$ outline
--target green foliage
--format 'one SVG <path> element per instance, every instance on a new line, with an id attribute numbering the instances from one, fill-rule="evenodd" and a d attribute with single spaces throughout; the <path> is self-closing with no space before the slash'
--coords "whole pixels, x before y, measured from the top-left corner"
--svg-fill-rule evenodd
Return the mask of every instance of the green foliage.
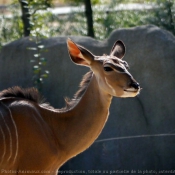
<path id="1" fill-rule="evenodd" d="M 52 6 L 52 0 L 25 0 L 25 1 L 28 5 L 31 16 L 35 14 L 38 10 L 47 10 L 47 8 Z M 23 1 L 24 3 L 24 0 Z"/>
<path id="2" fill-rule="evenodd" d="M 99 11 L 94 13 L 94 24 L 96 36 L 99 39 L 104 39 L 108 37 L 113 30 L 120 28 L 128 28 L 141 25 L 146 24 L 146 19 L 148 16 L 148 15 L 147 11 L 139 11 L 135 10 L 131 11 L 114 11 L 112 7 L 109 7 L 108 10 L 102 9 Z"/>
<path id="3" fill-rule="evenodd" d="M 148 0 L 140 1 L 142 0 L 128 0 L 130 1 L 122 0 L 109 0 L 107 1 L 103 0 L 105 7 L 93 7 L 94 23 L 95 34 L 97 39 L 104 39 L 109 36 L 112 30 L 119 28 L 125 28 L 137 26 L 151 23 L 157 25 L 166 29 L 174 33 L 174 21 L 175 15 L 174 0 L 157 0 L 152 1 Z M 47 7 L 51 5 L 51 0 L 48 1 L 44 0 L 30 0 L 28 4 L 30 9 L 31 17 L 30 21 L 31 27 L 31 31 L 39 30 L 40 38 L 44 38 L 49 37 L 61 35 L 87 35 L 86 20 L 84 13 L 80 12 L 76 13 L 73 10 L 71 14 L 65 15 L 55 15 L 51 14 L 46 11 Z M 18 2 L 9 8 L 12 13 L 12 18 L 1 18 L 1 31 L 0 29 L 1 44 L 15 40 L 22 37 L 23 25 L 21 20 L 19 14 L 20 9 L 18 1 L 16 0 Z M 132 11 L 114 11 L 114 6 L 120 3 L 126 3 L 129 2 L 135 2 L 142 3 L 157 2 L 158 6 L 159 7 L 152 10 Z M 102 3 L 102 1 L 98 0 L 92 0 L 92 5 Z M 82 0 L 65 0 L 65 2 L 77 2 L 82 3 Z M 45 9 L 45 12 L 37 12 L 41 9 Z M 35 36 L 35 32 L 32 32 L 31 36 Z"/>
<path id="4" fill-rule="evenodd" d="M 138 10 L 124 11 L 126 10 L 120 11 L 116 11 L 115 12 L 114 7 L 121 2 L 123 2 L 127 3 L 123 0 L 108 0 L 104 7 L 102 3 L 101 6 L 93 6 L 94 27 L 96 39 L 100 39 L 100 40 L 104 39 L 109 36 L 111 32 L 115 29 L 122 28 L 135 27 L 133 26 L 143 25 L 148 23 L 146 19 L 149 17 L 152 12 L 151 11 L 143 10 L 142 11 Z M 85 14 L 80 10 L 79 12 L 74 12 L 72 9 L 72 13 L 64 16 L 57 16 L 53 15 L 50 19 L 50 23 L 54 23 L 50 29 L 52 36 L 62 35 L 66 36 L 67 35 L 87 35 L 87 31 Z M 69 1 L 70 3 L 70 0 L 66 0 L 64 1 Z M 147 0 L 148 3 L 149 0 Z"/>
<path id="5" fill-rule="evenodd" d="M 45 47 L 42 43 L 43 38 L 47 38 L 47 31 L 49 30 L 48 25 L 42 25 L 45 24 L 45 19 L 51 14 L 49 13 L 35 13 L 39 10 L 47 9 L 48 5 L 47 3 L 46 5 L 44 0 L 41 1 L 37 0 L 30 0 L 28 4 L 27 8 L 29 8 L 30 18 L 30 27 L 31 25 L 30 32 L 30 40 L 34 41 L 36 45 L 36 47 L 28 48 L 29 50 L 34 51 L 33 56 L 34 56 L 32 60 L 29 61 L 32 63 L 33 63 L 33 74 L 34 74 L 33 78 L 34 86 L 40 91 L 42 91 L 42 85 L 44 81 L 45 78 L 48 78 L 49 72 L 49 71 L 44 69 L 44 67 L 47 63 L 47 59 L 42 56 L 42 53 L 47 52 L 47 48 L 46 50 Z"/>
<path id="6" fill-rule="evenodd" d="M 154 10 L 153 15 L 152 17 L 148 18 L 149 23 L 150 23 L 154 24 L 171 32 L 175 35 L 175 1 L 173 0 L 157 0 L 157 8 Z"/>
<path id="7" fill-rule="evenodd" d="M 36 30 L 34 40 L 36 44 L 36 47 L 30 47 L 26 49 L 33 51 L 33 55 L 34 57 L 30 61 L 33 65 L 33 75 L 34 73 L 33 79 L 34 85 L 40 92 L 42 89 L 42 85 L 44 81 L 45 78 L 48 78 L 49 72 L 49 71 L 44 69 L 44 65 L 45 67 L 47 63 L 47 59 L 42 56 L 42 53 L 47 52 L 47 48 L 46 50 L 44 44 L 43 46 L 41 40 L 38 38 L 39 32 L 40 31 Z M 32 37 L 31 40 L 33 40 Z"/>
<path id="8" fill-rule="evenodd" d="M 6 16 L 4 11 L 4 14 L 1 14 L 0 23 L 0 48 L 6 43 L 7 43 L 20 38 L 23 36 L 23 24 L 20 17 L 20 12 L 17 10 L 15 9 L 20 9 L 19 4 L 17 4 L 13 3 L 13 4 L 9 6 L 8 10 L 10 11 L 12 15 L 10 16 Z"/>
<path id="9" fill-rule="evenodd" d="M 49 73 L 49 71 L 44 69 L 44 67 L 47 63 L 47 59 L 42 57 L 42 53 L 47 51 L 42 43 L 42 39 L 50 36 L 49 30 L 49 26 L 48 25 L 44 25 L 46 21 L 44 20 L 49 18 L 50 14 L 51 13 L 36 13 L 39 12 L 37 11 L 42 9 L 46 10 L 46 9 L 48 5 L 45 0 L 23 0 L 23 2 L 27 5 L 24 7 L 29 9 L 30 17 L 29 22 L 30 20 L 30 32 L 31 30 L 30 38 L 36 45 L 36 47 L 28 48 L 27 49 L 31 50 L 33 53 L 33 57 L 34 58 L 29 61 L 33 64 L 33 74 L 34 74 L 33 78 L 34 86 L 41 92 L 43 81 L 44 83 L 44 79 L 48 77 Z M 23 37 L 23 29 L 24 25 L 23 24 L 20 15 L 20 10 L 21 10 L 19 2 L 16 0 L 12 3 L 8 9 L 11 12 L 12 16 L 8 17 L 4 15 L 0 19 L 1 24 L 0 37 L 1 38 L 0 43 L 0 49 L 5 44 L 8 42 L 19 39 L 19 38 Z M 49 2 L 51 1 L 46 1 Z"/>

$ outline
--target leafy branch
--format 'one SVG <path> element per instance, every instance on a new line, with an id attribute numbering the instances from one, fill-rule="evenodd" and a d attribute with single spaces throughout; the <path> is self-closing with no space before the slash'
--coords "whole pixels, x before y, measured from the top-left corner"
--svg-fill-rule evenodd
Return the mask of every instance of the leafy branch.
<path id="1" fill-rule="evenodd" d="M 46 50 L 45 47 L 42 43 L 43 38 L 47 38 L 47 37 L 43 31 L 42 33 L 43 28 L 43 24 L 45 24 L 44 20 L 45 18 L 45 16 L 35 12 L 39 11 L 37 10 L 47 8 L 44 6 L 43 8 L 43 4 L 39 1 L 35 1 L 31 2 L 31 0 L 25 8 L 28 8 L 28 12 L 30 13 L 30 40 L 34 41 L 36 45 L 36 47 L 32 47 L 28 48 L 29 50 L 34 51 L 33 55 L 33 59 L 30 60 L 31 63 L 33 63 L 33 74 L 34 74 L 33 78 L 34 86 L 40 91 L 42 91 L 42 86 L 45 78 L 47 78 L 49 74 L 49 71 L 44 69 L 44 65 L 45 67 L 47 63 L 47 59 L 42 56 L 42 53 L 47 52 L 47 48 Z M 44 14 L 47 15 L 49 14 Z"/>

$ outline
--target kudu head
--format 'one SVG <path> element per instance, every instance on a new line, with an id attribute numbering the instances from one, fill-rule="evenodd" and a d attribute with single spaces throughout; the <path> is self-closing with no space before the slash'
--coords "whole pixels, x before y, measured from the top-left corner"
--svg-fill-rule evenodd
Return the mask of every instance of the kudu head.
<path id="1" fill-rule="evenodd" d="M 116 41 L 113 47 L 112 48 L 110 55 L 96 56 L 94 55 L 89 51 L 85 48 L 79 45 L 74 43 L 72 40 L 68 39 L 67 42 L 68 49 L 70 56 L 71 60 L 76 64 L 90 67 L 96 77 L 99 86 L 104 92 L 117 97 L 133 97 L 140 93 L 140 87 L 139 85 L 128 71 L 128 66 L 127 62 L 122 60 L 124 56 L 125 52 L 125 47 L 122 41 Z"/>

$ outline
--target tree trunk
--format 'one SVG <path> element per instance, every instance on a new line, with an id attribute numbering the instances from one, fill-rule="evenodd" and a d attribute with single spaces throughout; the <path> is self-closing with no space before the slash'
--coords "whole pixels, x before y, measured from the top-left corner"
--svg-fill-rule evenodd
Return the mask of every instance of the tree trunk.
<path id="1" fill-rule="evenodd" d="M 84 0 L 85 6 L 85 12 L 87 20 L 88 35 L 88 36 L 95 37 L 94 33 L 93 22 L 93 13 L 91 4 L 91 0 Z"/>
<path id="2" fill-rule="evenodd" d="M 19 0 L 19 2 L 21 6 L 22 16 L 21 16 L 23 23 L 24 27 L 23 31 L 24 29 L 24 36 L 29 36 L 30 34 L 30 18 L 29 7 L 27 2 L 23 0 Z"/>

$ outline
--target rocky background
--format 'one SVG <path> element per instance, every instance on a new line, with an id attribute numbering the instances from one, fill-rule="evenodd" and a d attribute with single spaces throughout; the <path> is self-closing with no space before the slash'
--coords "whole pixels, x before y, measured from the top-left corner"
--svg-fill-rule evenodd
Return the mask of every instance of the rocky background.
<path id="1" fill-rule="evenodd" d="M 113 32 L 107 40 L 103 41 L 98 41 L 88 37 L 82 37 L 70 36 L 71 39 L 87 48 L 96 55 L 109 54 L 112 46 L 115 41 L 119 39 L 123 40 L 126 46 L 126 54 L 124 58 L 130 66 L 130 72 L 140 84 L 143 89 L 140 95 L 135 98 L 119 99 L 121 98 L 114 98 L 110 109 L 110 115 L 106 125 L 98 140 L 115 138 L 112 140 L 96 142 L 86 151 L 72 159 L 63 166 L 60 171 L 71 170 L 69 173 L 64 172 L 64 174 L 79 174 L 80 169 L 84 171 L 88 174 L 110 174 L 110 172 L 114 174 L 132 174 L 133 172 L 142 174 L 147 171 L 147 174 L 161 174 L 160 170 L 164 171 L 165 175 L 167 170 L 175 171 L 175 135 L 171 135 L 175 132 L 175 46 L 175 39 L 172 34 L 157 27 L 153 26 L 144 26 L 134 28 L 117 30 Z M 49 77 L 44 81 L 42 93 L 45 97 L 54 107 L 59 108 L 64 107 L 64 96 L 72 97 L 74 93 L 78 90 L 78 86 L 82 76 L 88 71 L 88 68 L 74 65 L 69 58 L 67 50 L 66 41 L 67 37 L 58 37 L 42 41 L 48 51 L 44 55 L 48 61 L 46 67 L 50 72 Z M 0 90 L 13 86 L 29 87 L 33 86 L 32 79 L 33 74 L 30 60 L 33 56 L 32 51 L 25 49 L 34 45 L 27 37 L 8 44 L 3 48 L 0 54 Z M 153 135 L 148 138 L 147 135 Z"/>

